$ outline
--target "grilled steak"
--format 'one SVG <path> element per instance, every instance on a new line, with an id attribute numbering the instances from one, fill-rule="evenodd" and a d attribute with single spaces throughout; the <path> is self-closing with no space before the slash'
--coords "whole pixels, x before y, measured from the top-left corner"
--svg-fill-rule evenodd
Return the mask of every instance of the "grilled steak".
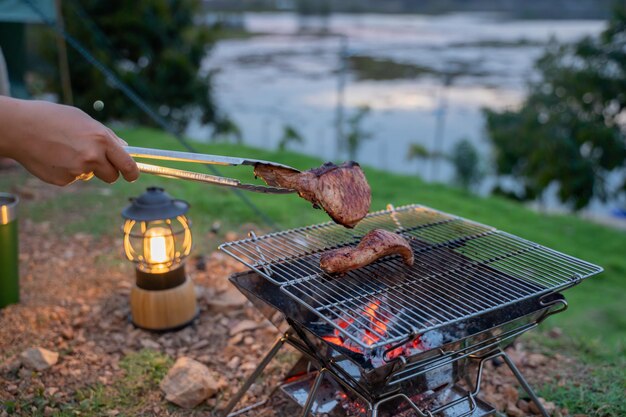
<path id="1" fill-rule="evenodd" d="M 358 163 L 349 161 L 339 165 L 328 162 L 320 167 L 301 172 L 285 168 L 262 164 L 255 164 L 254 174 L 264 180 L 268 185 L 295 189 L 301 197 L 313 203 L 314 208 L 323 208 L 335 222 L 349 228 L 353 228 L 357 223 L 367 215 L 371 201 L 371 189 Z"/>
<path id="2" fill-rule="evenodd" d="M 398 234 L 381 229 L 374 229 L 365 235 L 356 247 L 345 247 L 333 250 L 322 254 L 320 261 L 321 269 L 328 273 L 339 274 L 363 267 L 373 262 L 382 257 L 394 254 L 401 255 L 405 263 L 410 266 L 413 265 L 414 259 L 412 250 L 407 240 Z"/>

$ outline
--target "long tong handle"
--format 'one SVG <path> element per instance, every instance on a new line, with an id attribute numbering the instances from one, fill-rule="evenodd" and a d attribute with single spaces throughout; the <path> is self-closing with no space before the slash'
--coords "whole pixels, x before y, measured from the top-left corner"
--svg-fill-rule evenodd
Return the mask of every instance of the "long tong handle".
<path id="1" fill-rule="evenodd" d="M 255 192 L 277 194 L 286 194 L 296 192 L 292 189 L 257 185 L 241 183 L 239 180 L 207 174 L 160 166 L 138 162 L 137 165 L 141 172 L 165 177 L 182 179 L 212 184 L 219 186 L 231 187 Z"/>
<path id="2" fill-rule="evenodd" d="M 296 190 L 276 187 L 241 183 L 239 180 L 202 173 L 138 162 L 137 165 L 140 171 L 145 173 L 167 177 L 196 181 L 220 186 L 231 187 L 249 191 L 265 193 L 280 194 L 292 193 Z M 227 165 L 235 166 L 240 165 L 253 165 L 260 163 L 296 170 L 288 166 L 266 161 L 233 157 L 192 153 L 176 151 L 134 147 L 128 146 L 124 148 L 133 158 L 141 158 L 206 164 Z"/>
<path id="3" fill-rule="evenodd" d="M 127 146 L 123 148 L 133 157 L 162 160 L 207 164 L 218 165 L 228 165 L 232 166 L 247 165 L 254 165 L 258 163 L 280 167 L 298 171 L 294 168 L 274 162 L 254 159 L 216 155 L 203 154 L 186 152 Z"/>

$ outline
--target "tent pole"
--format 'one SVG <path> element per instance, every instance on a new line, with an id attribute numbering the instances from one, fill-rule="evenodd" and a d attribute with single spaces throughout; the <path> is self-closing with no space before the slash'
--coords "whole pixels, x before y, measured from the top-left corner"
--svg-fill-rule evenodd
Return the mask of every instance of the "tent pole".
<path id="1" fill-rule="evenodd" d="M 55 0 L 56 13 L 57 17 L 57 26 L 58 30 L 56 36 L 56 38 L 58 53 L 59 68 L 61 80 L 61 84 L 63 96 L 63 102 L 69 105 L 73 105 L 73 98 L 69 68 L 66 44 L 64 38 L 59 34 L 64 32 L 64 24 L 62 10 L 61 0 Z"/>

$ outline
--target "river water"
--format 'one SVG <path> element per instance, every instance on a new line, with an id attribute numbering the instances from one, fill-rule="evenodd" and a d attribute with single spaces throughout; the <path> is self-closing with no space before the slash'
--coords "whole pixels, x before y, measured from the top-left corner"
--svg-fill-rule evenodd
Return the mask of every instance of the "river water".
<path id="1" fill-rule="evenodd" d="M 407 150 L 411 143 L 417 143 L 428 149 L 448 153 L 460 139 L 467 138 L 478 148 L 488 167 L 491 149 L 485 138 L 483 108 L 502 109 L 518 105 L 524 96 L 526 83 L 534 75 L 533 64 L 551 38 L 561 42 L 574 41 L 584 36 L 598 34 L 605 26 L 605 21 L 537 20 L 511 20 L 495 14 L 452 14 L 437 16 L 407 15 L 332 15 L 325 24 L 332 36 L 322 36 L 303 30 L 297 15 L 289 13 L 248 13 L 243 16 L 246 30 L 263 34 L 246 39 L 219 41 L 203 64 L 204 69 L 215 71 L 215 96 L 218 104 L 241 128 L 245 144 L 267 148 L 276 148 L 286 125 L 293 125 L 305 139 L 305 143 L 292 145 L 293 150 L 335 160 L 348 158 L 337 150 L 337 111 L 340 79 L 344 77 L 343 104 L 344 122 L 362 105 L 372 109 L 362 122 L 362 129 L 371 136 L 360 146 L 356 160 L 362 163 L 395 172 L 417 174 L 429 181 L 451 182 L 454 175 L 453 167 L 445 161 L 406 160 Z M 429 68 L 430 72 L 416 78 L 378 81 L 360 79 L 350 71 L 342 71 L 342 54 L 384 59 Z M 211 131 L 192 123 L 187 133 L 194 138 L 205 141 Z M 460 74 L 446 87 L 440 72 L 460 70 Z M 479 189 L 484 193 L 492 187 L 494 178 L 488 176 Z M 610 207 L 594 203 L 592 210 L 607 211 Z"/>

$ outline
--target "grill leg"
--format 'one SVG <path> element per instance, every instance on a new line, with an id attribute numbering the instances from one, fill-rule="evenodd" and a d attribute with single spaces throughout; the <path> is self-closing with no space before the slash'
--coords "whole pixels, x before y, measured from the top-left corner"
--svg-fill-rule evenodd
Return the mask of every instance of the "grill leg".
<path id="1" fill-rule="evenodd" d="M 316 398 L 317 392 L 325 375 L 326 371 L 326 368 L 321 368 L 318 373 L 307 399 L 300 417 L 308 417 L 309 414 L 313 406 L 314 402 Z"/>
<path id="2" fill-rule="evenodd" d="M 550 417 L 550 416 L 541 403 L 539 399 L 522 374 L 505 352 L 501 350 L 502 354 L 502 357 L 505 361 L 515 376 L 518 381 L 522 386 L 526 392 L 539 409 L 543 417 Z"/>
<path id="3" fill-rule="evenodd" d="M 249 389 L 250 387 L 260 375 L 275 356 L 287 340 L 287 336 L 285 335 L 277 340 L 273 346 L 254 371 L 231 400 L 221 414 L 222 417 L 228 417 L 232 411 Z"/>

